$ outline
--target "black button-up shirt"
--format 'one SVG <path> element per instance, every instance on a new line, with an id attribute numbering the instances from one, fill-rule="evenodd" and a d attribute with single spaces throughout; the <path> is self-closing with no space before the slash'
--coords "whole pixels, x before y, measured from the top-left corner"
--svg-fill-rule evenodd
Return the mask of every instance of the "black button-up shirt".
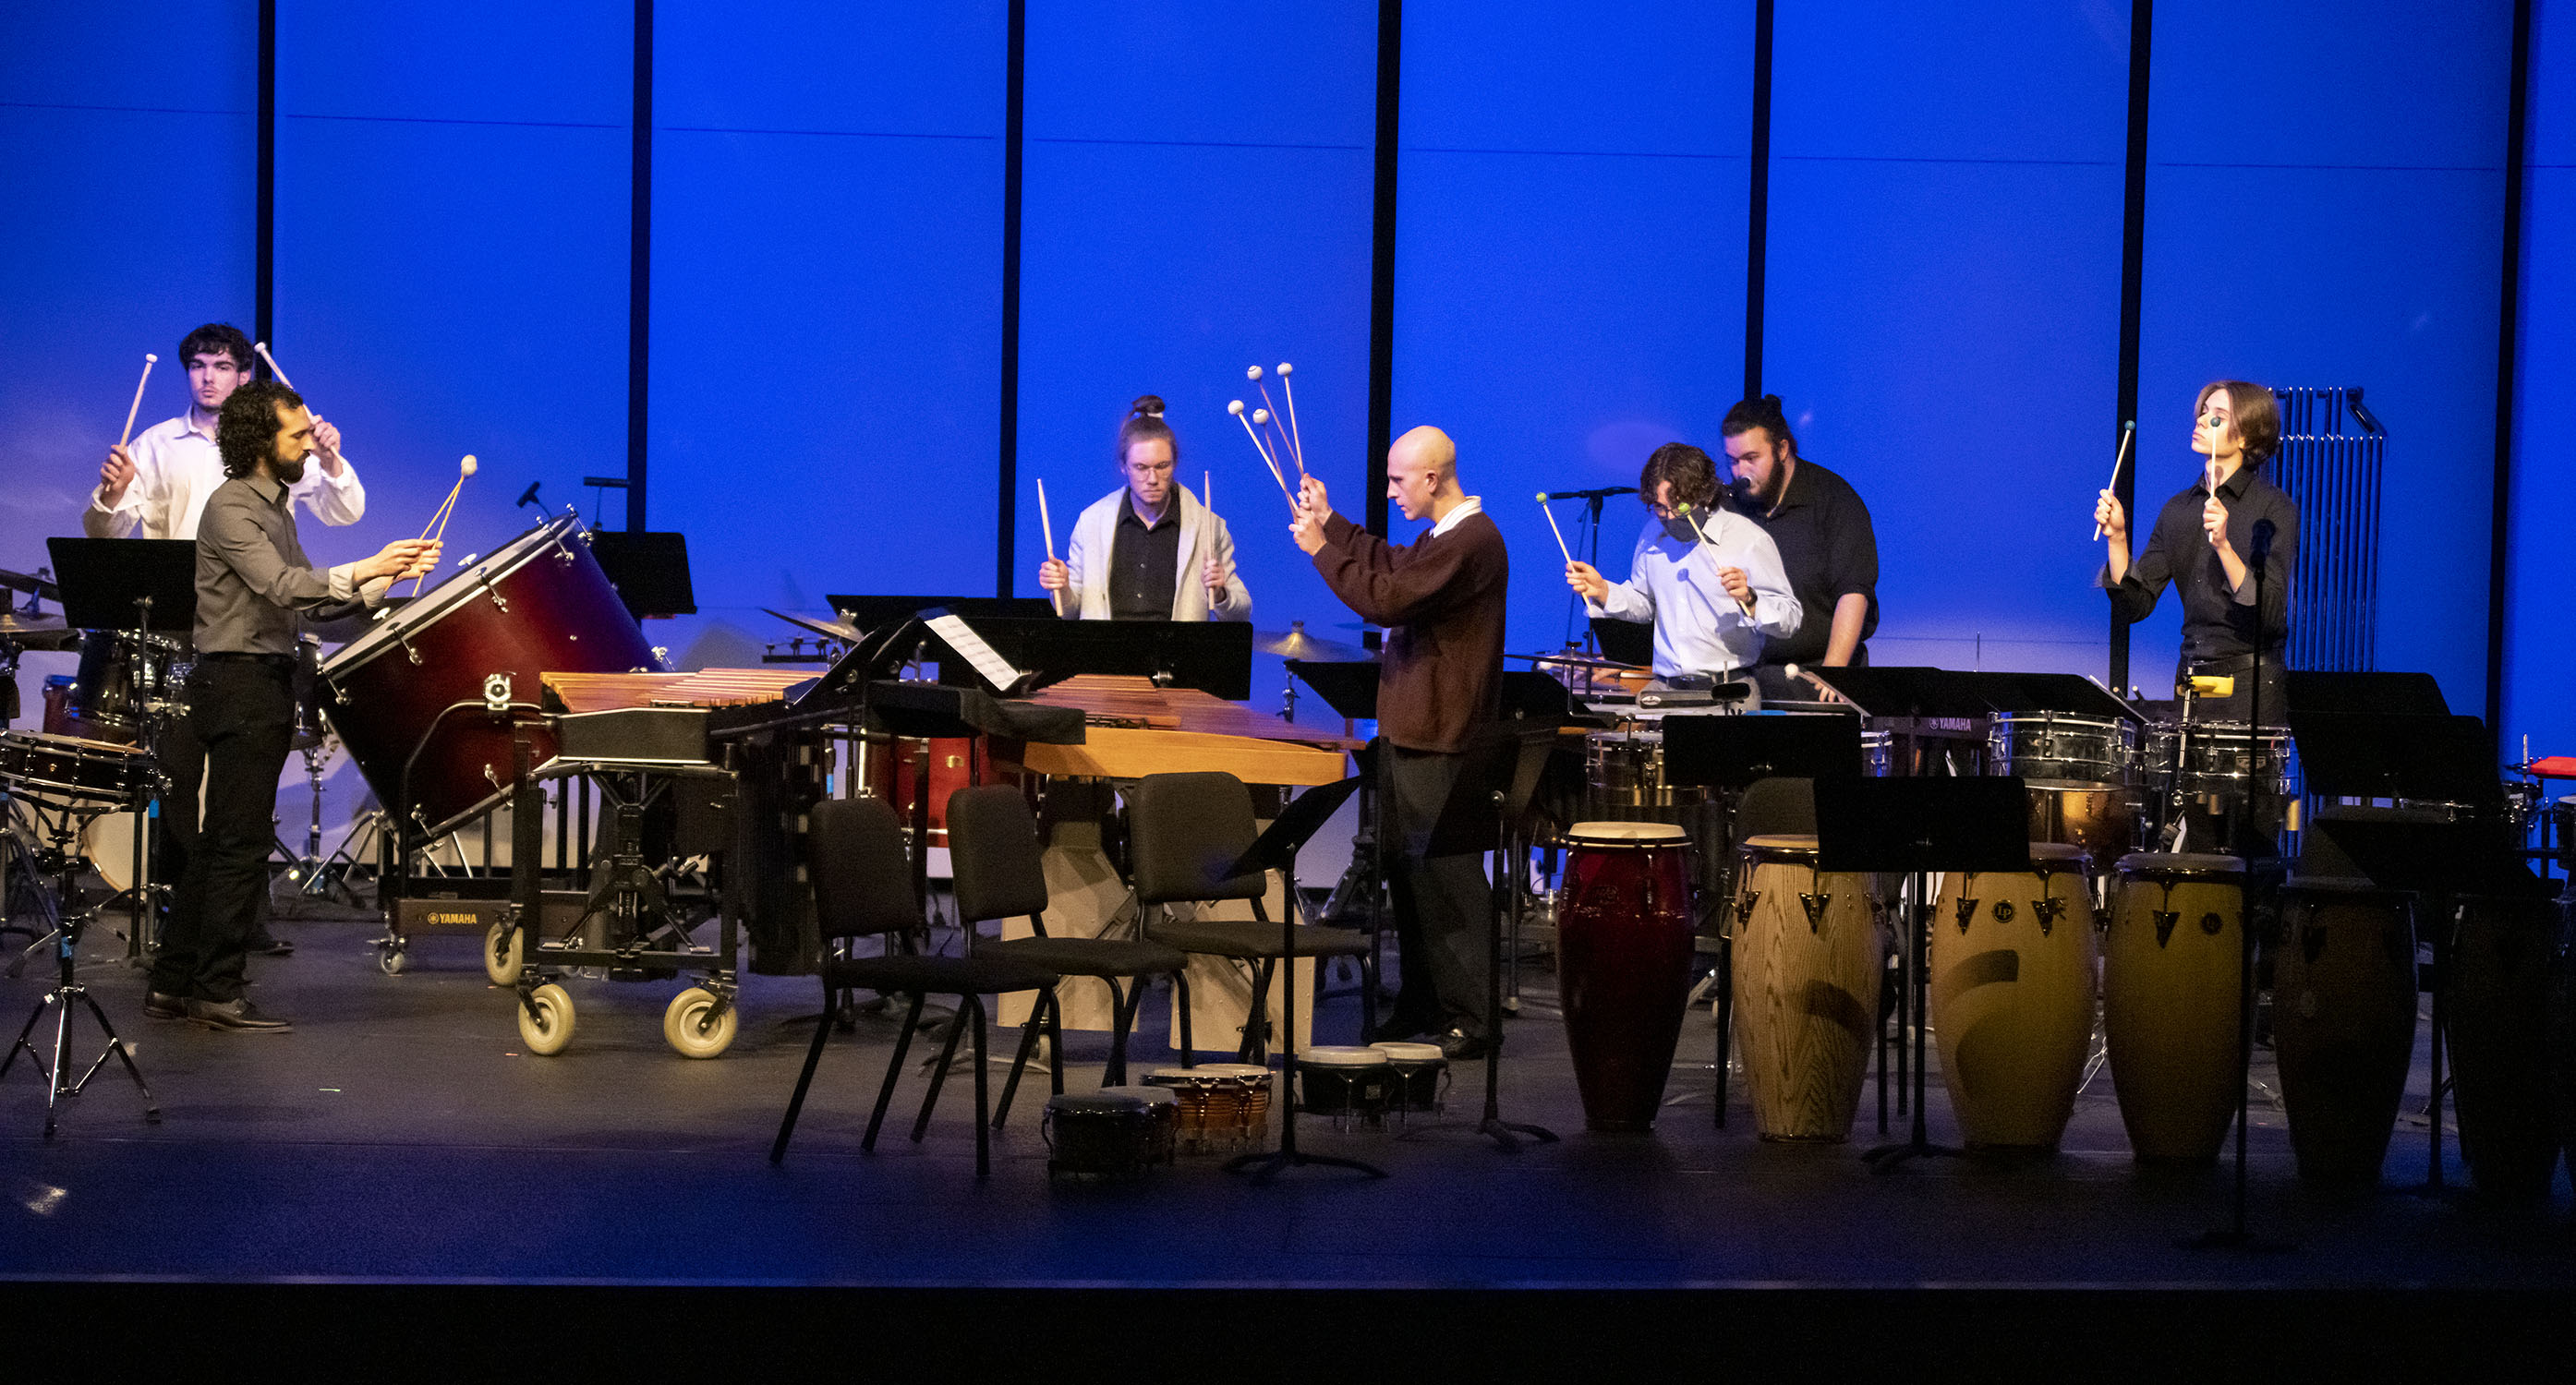
<path id="1" fill-rule="evenodd" d="M 1113 535 L 1107 584 L 1112 620 L 1171 620 L 1177 589 L 1181 528 L 1177 493 L 1168 497 L 1161 520 L 1150 526 L 1136 512 L 1133 492 L 1124 495 Z"/>
<path id="2" fill-rule="evenodd" d="M 1850 484 L 1839 474 L 1800 456 L 1778 505 L 1766 513 L 1737 494 L 1730 501 L 1770 535 L 1803 614 L 1802 623 L 1793 635 L 1766 641 L 1761 657 L 1762 664 L 1821 665 L 1828 649 L 1836 605 L 1844 595 L 1860 594 L 1868 601 L 1860 640 L 1875 632 L 1879 613 L 1874 595 L 1880 564 L 1869 510 Z M 1865 646 L 1855 648 L 1853 663 L 1866 664 Z"/>
<path id="3" fill-rule="evenodd" d="M 323 571 L 312 568 L 302 551 L 286 487 L 270 477 L 229 478 L 212 493 L 200 519 L 197 537 L 194 645 L 199 653 L 293 654 L 304 618 L 329 619 L 350 613 L 360 603 L 350 564 Z"/>
<path id="4" fill-rule="evenodd" d="M 2267 656 L 2286 641 L 2291 581 L 2299 539 L 2298 509 L 2288 496 L 2253 468 L 2241 467 L 2218 488 L 2228 512 L 2227 539 L 2239 558 L 2250 565 L 2254 524 L 2270 518 L 2276 530 L 2263 578 L 2263 609 L 2256 613 L 2255 575 L 2249 571 L 2243 590 L 2230 591 L 2221 560 L 2204 536 L 2200 519 L 2208 497 L 2205 478 L 2169 499 L 2159 512 L 2143 550 L 2136 553 L 2124 579 L 2111 583 L 2106 563 L 2096 581 L 2107 590 L 2115 613 L 2132 624 L 2150 615 L 2169 582 L 2178 585 L 2183 617 L 2181 658 L 2185 665 L 2250 655 L 2259 639 Z"/>

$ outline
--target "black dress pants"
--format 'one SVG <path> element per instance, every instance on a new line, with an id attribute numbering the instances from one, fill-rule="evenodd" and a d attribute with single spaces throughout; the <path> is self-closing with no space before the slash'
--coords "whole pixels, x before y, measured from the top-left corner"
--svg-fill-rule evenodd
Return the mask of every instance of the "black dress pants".
<path id="1" fill-rule="evenodd" d="M 242 990 L 248 945 L 269 887 L 267 860 L 272 849 L 277 784 L 290 748 L 294 717 L 291 664 L 200 658 L 188 682 L 190 729 L 205 748 L 206 781 L 205 810 L 152 972 L 151 990 L 221 1004 L 238 998 Z"/>
<path id="2" fill-rule="evenodd" d="M 1432 856 L 1432 832 L 1468 759 L 1466 755 L 1404 749 L 1380 742 L 1379 757 L 1385 830 L 1382 844 L 1400 945 L 1401 979 L 1396 1014 L 1435 1030 L 1457 1029 L 1471 1036 L 1484 1037 L 1491 967 L 1492 892 L 1479 849 Z"/>

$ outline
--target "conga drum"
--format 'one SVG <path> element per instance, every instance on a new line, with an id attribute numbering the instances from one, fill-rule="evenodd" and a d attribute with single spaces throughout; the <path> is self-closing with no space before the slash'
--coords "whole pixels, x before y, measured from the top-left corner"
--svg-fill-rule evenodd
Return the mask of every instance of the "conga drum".
<path id="1" fill-rule="evenodd" d="M 2097 950 L 2084 851 L 2072 845 L 2033 841 L 2028 872 L 1951 872 L 1945 877 L 1933 922 L 1929 956 L 1930 1013 L 1937 1035 L 1942 1072 L 1964 1140 L 1971 1148 L 2054 1151 L 2064 1134 L 2079 1090 L 2094 1023 Z"/>
<path id="2" fill-rule="evenodd" d="M 2241 1087 L 2240 1032 L 2244 865 L 2239 858 L 2196 853 L 2134 853 L 2121 859 L 2103 970 L 2103 999 L 2108 1055 L 2121 1114 L 2137 1159 L 2152 1162 L 2205 1162 L 2216 1157 L 2237 1111 Z"/>
<path id="3" fill-rule="evenodd" d="M 1686 830 L 1670 823 L 1613 821 L 1576 823 L 1565 834 L 1568 855 L 1557 912 L 1560 1001 L 1587 1128 L 1607 1132 L 1641 1132 L 1653 1128 L 1688 1003 L 1694 946 L 1690 853 Z"/>
<path id="4" fill-rule="evenodd" d="M 2417 1014 L 2415 942 L 2405 895 L 2379 889 L 2363 878 L 2292 876 L 2283 886 L 2281 944 L 2275 955 L 2273 1033 L 2284 1106 L 2301 1179 L 2320 1185 L 2374 1185 L 2378 1182 L 2410 1068 Z"/>
<path id="5" fill-rule="evenodd" d="M 2548 1043 L 2548 993 L 2554 910 L 2548 899 L 2463 898 L 2461 904 L 2445 1012 L 2462 1156 L 2481 1195 L 2530 1200 L 2548 1194 L 2558 1156 Z"/>
<path id="6" fill-rule="evenodd" d="M 1877 911 L 1876 875 L 1819 871 L 1816 840 L 1812 835 L 1755 835 L 1741 844 L 1732 968 L 1736 1032 L 1760 1138 L 1776 1141 L 1838 1142 L 1847 1138 L 1855 1119 L 1874 1035 L 1888 942 Z"/>

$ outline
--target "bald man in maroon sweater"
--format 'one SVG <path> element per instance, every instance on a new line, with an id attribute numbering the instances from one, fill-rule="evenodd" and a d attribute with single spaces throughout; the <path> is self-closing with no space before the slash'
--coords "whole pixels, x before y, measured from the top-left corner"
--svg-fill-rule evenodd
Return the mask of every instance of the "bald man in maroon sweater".
<path id="1" fill-rule="evenodd" d="M 1382 1038 L 1432 1033 L 1453 1060 L 1487 1056 L 1496 1037 L 1484 1032 L 1493 898 L 1478 852 L 1430 856 L 1432 830 L 1466 760 L 1465 751 L 1478 726 L 1498 719 L 1508 557 L 1500 531 L 1458 484 L 1454 443 L 1436 427 L 1408 431 L 1388 452 L 1388 493 L 1409 520 L 1431 519 L 1433 527 L 1410 546 L 1396 547 L 1333 513 L 1323 483 L 1305 478 L 1292 533 L 1335 594 L 1366 620 L 1389 628 L 1381 670 L 1378 709 L 1384 836 L 1403 962 L 1401 993 Z"/>

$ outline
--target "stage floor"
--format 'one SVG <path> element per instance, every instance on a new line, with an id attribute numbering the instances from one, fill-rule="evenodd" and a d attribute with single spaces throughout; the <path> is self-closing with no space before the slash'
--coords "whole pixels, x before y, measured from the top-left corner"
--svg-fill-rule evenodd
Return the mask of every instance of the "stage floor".
<path id="1" fill-rule="evenodd" d="M 2106 1071 L 2082 1099 L 2062 1156 L 2018 1169 L 1941 1159 L 1873 1177 L 1858 1154 L 1877 1139 L 1871 1099 L 1852 1145 L 1799 1148 L 1758 1143 L 1738 1083 L 1728 1131 L 1712 1130 L 1707 1098 L 1713 1026 L 1704 1008 L 1688 1023 L 1660 1129 L 1645 1136 L 1586 1135 L 1545 969 L 1529 968 L 1504 1070 L 1504 1114 L 1554 1128 L 1562 1142 L 1503 1154 L 1474 1133 L 1481 1067 L 1463 1064 L 1446 1123 L 1398 1137 L 1300 1125 L 1307 1148 L 1379 1162 L 1384 1181 L 1310 1167 L 1260 1187 L 1202 1158 L 1109 1186 L 1050 1181 L 1036 1124 L 1045 1086 L 1025 1087 L 986 1181 L 974 1178 L 970 1088 L 952 1081 L 925 1142 L 903 1138 L 923 1084 L 907 1078 L 876 1156 L 856 1147 L 896 1023 L 871 1017 L 831 1045 L 785 1166 L 764 1159 L 811 1031 L 794 1018 L 817 1007 L 811 979 L 748 978 L 741 1038 L 720 1060 L 684 1061 L 660 1040 L 661 1008 L 680 983 L 571 982 L 580 1018 L 571 1050 L 551 1060 L 523 1056 L 507 993 L 486 985 L 473 937 L 423 935 L 407 975 L 380 974 L 360 921 L 281 922 L 298 955 L 253 961 L 256 1001 L 297 1021 L 292 1035 L 231 1035 L 141 1017 L 141 975 L 101 960 L 82 972 L 136 1048 L 165 1116 L 150 1127 L 121 1072 L 102 1071 L 50 1144 L 40 1139 L 42 1086 L 21 1061 L 0 1087 L 0 1276 L 928 1286 L 2005 1286 L 2576 1287 L 2564 1171 L 2547 1203 L 2511 1208 L 2403 1195 L 2424 1173 L 2425 1131 L 2404 1119 L 2377 1196 L 2329 1200 L 2296 1183 L 2282 1117 L 2258 1102 L 2252 1142 L 2252 1226 L 2296 1248 L 2262 1255 L 2181 1249 L 2176 1243 L 2226 1221 L 2228 1170 L 2143 1171 L 2130 1161 Z M 34 967 L 0 989 L 11 1032 L 47 984 Z M 1096 1084 L 1104 1040 L 1073 1036 L 1069 1086 Z M 1318 1016 L 1319 1038 L 1348 1042 L 1357 1002 L 1344 998 Z M 1929 1108 L 1935 1140 L 1954 1135 L 1937 1075 Z M 1165 1023 L 1158 996 L 1138 1051 L 1160 1053 Z M 2408 1111 L 2423 1105 L 2422 1043 Z"/>

